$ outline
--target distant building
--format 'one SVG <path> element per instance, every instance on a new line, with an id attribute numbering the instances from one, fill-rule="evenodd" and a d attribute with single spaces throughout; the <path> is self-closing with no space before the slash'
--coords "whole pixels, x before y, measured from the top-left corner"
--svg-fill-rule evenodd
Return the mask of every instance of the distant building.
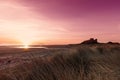
<path id="1" fill-rule="evenodd" d="M 98 40 L 93 38 L 88 39 L 90 40 L 86 40 L 81 43 L 82 44 L 98 44 Z"/>

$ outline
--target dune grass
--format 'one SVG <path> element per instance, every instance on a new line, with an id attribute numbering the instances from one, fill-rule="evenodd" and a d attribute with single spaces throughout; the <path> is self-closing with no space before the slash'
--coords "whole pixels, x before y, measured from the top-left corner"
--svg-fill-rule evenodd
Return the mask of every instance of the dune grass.
<path id="1" fill-rule="evenodd" d="M 0 77 L 0 80 L 120 80 L 120 46 L 106 45 L 83 45 L 81 46 L 73 47 L 68 49 L 68 53 L 64 52 L 63 51 L 59 52 L 56 51 L 54 55 L 45 57 L 46 58 L 33 59 L 32 58 L 31 63 L 23 64 L 14 68 L 7 69 L 4 74 Z"/>

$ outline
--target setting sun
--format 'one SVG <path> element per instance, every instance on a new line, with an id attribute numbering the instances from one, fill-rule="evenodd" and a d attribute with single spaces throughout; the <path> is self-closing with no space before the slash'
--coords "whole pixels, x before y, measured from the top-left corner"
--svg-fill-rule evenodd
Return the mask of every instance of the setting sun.
<path id="1" fill-rule="evenodd" d="M 29 45 L 24 45 L 23 47 L 24 49 L 28 49 L 29 47 Z"/>

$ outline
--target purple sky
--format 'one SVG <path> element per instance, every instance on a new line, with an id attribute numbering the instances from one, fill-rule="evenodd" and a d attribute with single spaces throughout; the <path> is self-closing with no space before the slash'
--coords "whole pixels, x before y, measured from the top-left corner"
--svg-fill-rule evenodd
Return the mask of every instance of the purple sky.
<path id="1" fill-rule="evenodd" d="M 37 39 L 36 41 L 40 43 L 47 44 L 57 44 L 74 43 L 78 43 L 85 39 L 87 39 L 91 37 L 97 38 L 101 41 L 103 42 L 110 41 L 120 42 L 120 1 L 118 0 L 12 0 L 12 2 L 10 2 L 7 0 L 5 0 L 5 3 L 8 2 L 12 5 L 17 4 L 13 7 L 20 7 L 23 12 L 19 15 L 17 15 L 18 14 L 20 14 L 16 12 L 16 10 L 10 15 L 15 14 L 16 16 L 13 21 L 17 19 L 18 20 L 22 20 L 20 21 L 27 19 L 27 21 L 26 21 L 28 24 L 25 23 L 29 28 L 29 22 L 33 23 L 32 29 L 31 29 L 28 31 L 26 31 L 27 30 L 26 25 L 25 28 L 25 32 L 29 32 L 33 30 L 33 37 L 35 38 L 30 41 Z M 27 35 L 29 39 L 29 37 L 27 33 L 26 36 L 23 37 L 21 36 L 20 38 L 26 38 L 22 40 L 26 40 Z M 20 25 L 24 25 L 25 24 L 22 24 Z M 15 36 L 10 37 L 11 38 Z M 17 17 L 20 16 L 22 17 Z"/>

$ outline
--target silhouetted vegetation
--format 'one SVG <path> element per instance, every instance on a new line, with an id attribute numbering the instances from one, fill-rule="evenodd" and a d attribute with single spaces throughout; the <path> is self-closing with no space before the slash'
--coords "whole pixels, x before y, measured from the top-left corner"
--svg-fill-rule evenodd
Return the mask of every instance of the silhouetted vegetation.
<path id="1" fill-rule="evenodd" d="M 106 44 L 120 44 L 117 42 L 111 42 L 111 41 Z"/>

